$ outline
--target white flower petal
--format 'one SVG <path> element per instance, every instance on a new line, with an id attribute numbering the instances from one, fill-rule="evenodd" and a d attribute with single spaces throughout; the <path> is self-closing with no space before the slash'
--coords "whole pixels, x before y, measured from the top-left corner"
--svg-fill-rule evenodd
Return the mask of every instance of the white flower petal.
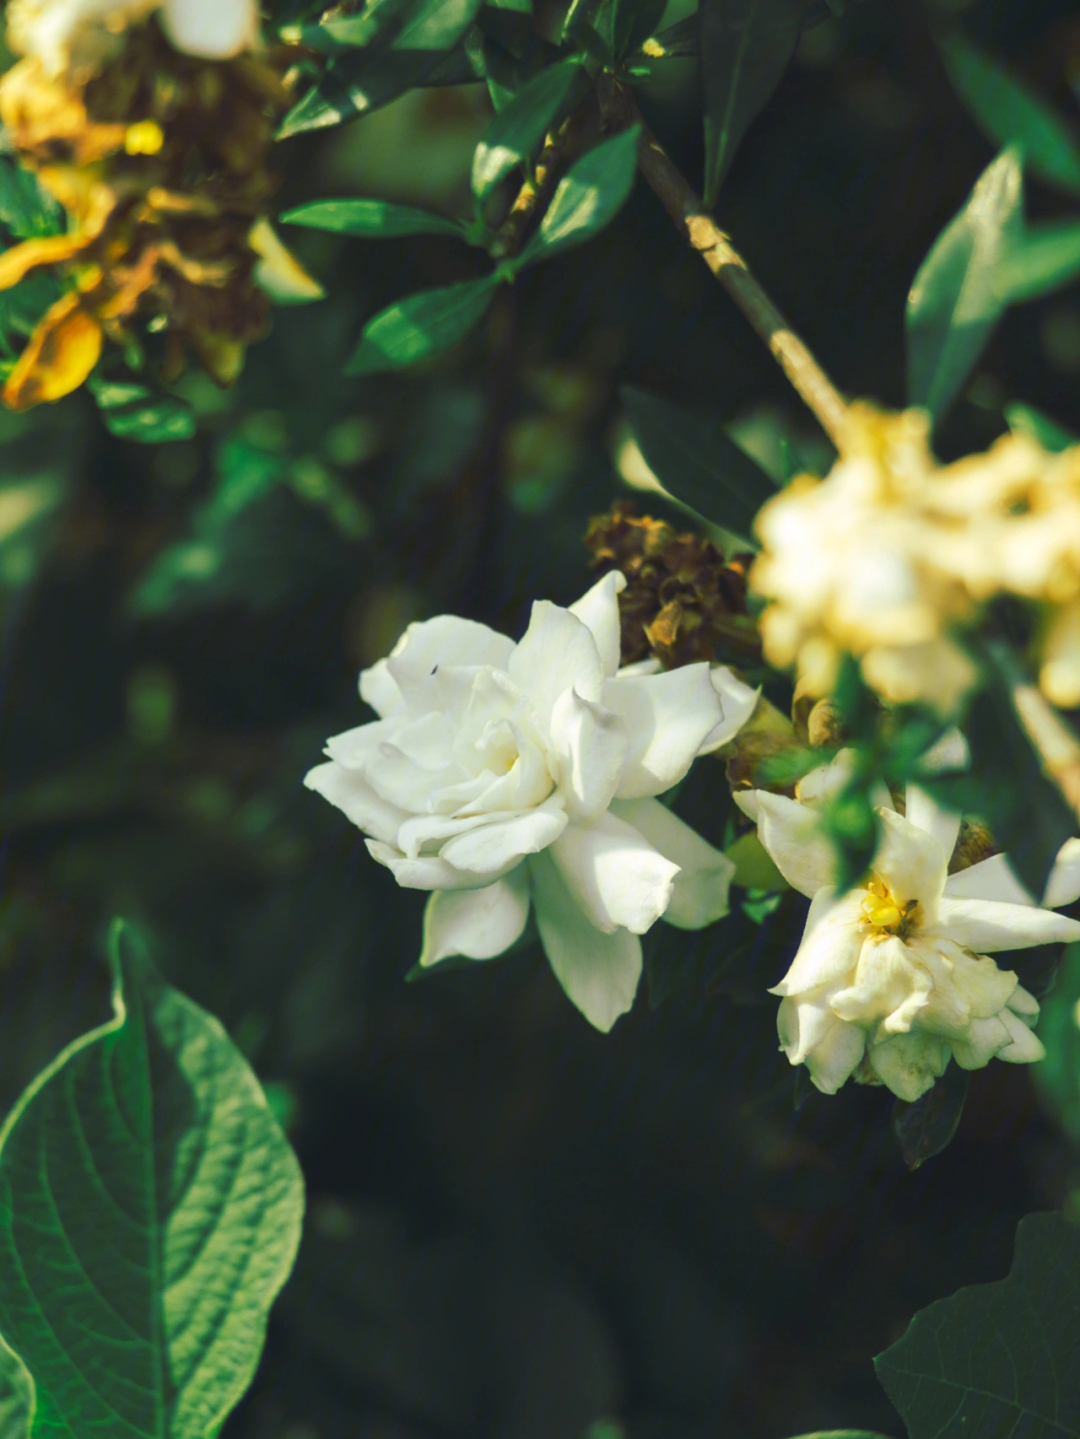
<path id="1" fill-rule="evenodd" d="M 870 1064 L 876 1074 L 893 1093 L 905 1101 L 913 1102 L 930 1089 L 936 1079 L 944 1073 L 950 1058 L 950 1049 L 938 1036 L 914 1032 L 893 1035 L 879 1043 L 872 1043 L 867 1052 Z"/>
<path id="2" fill-rule="evenodd" d="M 1018 984 L 1009 999 L 1009 1008 L 1018 1014 L 1032 1020 L 1037 1020 L 1040 1010 L 1039 1002 L 1025 989 Z"/>
<path id="3" fill-rule="evenodd" d="M 1011 1043 L 1010 1031 L 1004 1021 L 1004 1013 L 975 1019 L 968 1025 L 968 1033 L 961 1037 L 950 1038 L 949 1043 L 954 1058 L 959 1067 L 969 1071 L 983 1068 L 1005 1048 Z M 1016 1021 L 1030 1035 L 1022 1021 Z"/>
<path id="4" fill-rule="evenodd" d="M 361 672 L 359 679 L 359 691 L 362 698 L 382 719 L 404 706 L 405 702 L 398 684 L 389 671 L 387 658 L 378 660 L 375 665 Z"/>
<path id="5" fill-rule="evenodd" d="M 1047 1053 L 1040 1039 L 1027 1026 L 1022 1018 L 1013 1012 L 1011 1007 L 1001 1012 L 1000 1018 L 1009 1031 L 1010 1043 L 999 1051 L 997 1057 L 1005 1062 L 1016 1063 L 1029 1063 L 1041 1061 Z"/>
<path id="6" fill-rule="evenodd" d="M 567 888 L 548 853 L 542 853 L 529 861 L 537 924 L 543 946 L 555 974 L 566 993 L 593 1026 L 606 1033 L 633 1004 L 642 971 L 641 941 L 624 928 L 604 935 L 591 924 Z"/>
<path id="7" fill-rule="evenodd" d="M 434 676 L 439 667 L 489 666 L 506 670 L 514 650 L 513 641 L 482 624 L 450 615 L 443 615 L 409 625 L 386 662 L 388 671 L 397 684 L 407 704 L 421 712 L 437 708 L 437 691 Z"/>
<path id="8" fill-rule="evenodd" d="M 1047 910 L 1013 904 L 950 897 L 940 900 L 937 932 L 980 954 L 1056 942 L 1068 942 L 1080 938 L 1080 922 Z"/>
<path id="9" fill-rule="evenodd" d="M 395 734 L 399 722 L 378 720 L 364 724 L 329 738 L 325 746 L 325 753 L 332 759 L 346 768 L 361 771 L 378 749 L 378 745 Z"/>
<path id="10" fill-rule="evenodd" d="M 597 645 L 589 628 L 567 610 L 548 601 L 537 601 L 533 605 L 528 629 L 504 666 L 513 681 L 531 701 L 540 723 L 546 730 L 556 701 L 567 690 L 576 689 L 583 698 L 593 703 L 600 702 L 603 682 L 603 671 Z"/>
<path id="11" fill-rule="evenodd" d="M 628 801 L 616 801 L 611 805 L 612 813 L 632 826 L 663 856 L 678 866 L 670 903 L 662 915 L 666 922 L 681 929 L 699 929 L 724 917 L 729 911 L 728 897 L 735 866 L 727 856 L 709 844 L 658 800 L 647 798 Z"/>
<path id="12" fill-rule="evenodd" d="M 816 811 L 788 798 L 757 790 L 759 813 L 758 833 L 762 844 L 788 883 L 801 893 L 811 898 L 822 888 L 831 886 L 835 878 L 835 856 L 832 844 L 822 831 L 820 818 Z"/>
<path id="13" fill-rule="evenodd" d="M 456 869 L 471 872 L 479 875 L 505 871 L 507 867 L 527 855 L 537 853 L 557 839 L 567 825 L 567 817 L 561 796 L 554 795 L 539 806 L 519 813 L 497 818 L 490 823 L 451 838 L 441 849 L 440 856 Z"/>
<path id="14" fill-rule="evenodd" d="M 351 822 L 378 840 L 395 844 L 400 826 L 408 817 L 406 812 L 386 802 L 368 784 L 362 774 L 346 769 L 333 761 L 314 767 L 304 778 L 305 786 L 322 796 L 342 811 Z"/>
<path id="15" fill-rule="evenodd" d="M 607 573 L 588 590 L 584 596 L 569 607 L 569 612 L 587 626 L 592 634 L 598 650 L 605 677 L 612 677 L 618 672 L 621 650 L 621 625 L 618 596 L 626 586 L 625 576 L 617 569 Z"/>
<path id="16" fill-rule="evenodd" d="M 253 45 L 258 38 L 258 9 L 255 0 L 164 0 L 162 13 L 163 27 L 170 42 L 175 48 L 185 53 L 209 59 L 226 59 Z"/>
<path id="17" fill-rule="evenodd" d="M 574 688 L 564 692 L 556 701 L 551 715 L 551 743 L 557 762 L 556 779 L 566 799 L 569 814 L 574 821 L 588 821 L 596 818 L 607 810 L 621 778 L 628 746 L 625 723 L 620 716 L 581 697 Z"/>
<path id="18" fill-rule="evenodd" d="M 551 847 L 551 856 L 566 886 L 593 926 L 607 934 L 623 927 L 636 935 L 646 932 L 666 910 L 670 902 L 678 866 L 659 853 L 634 827 L 607 813 L 589 825 L 569 824 Z"/>
<path id="19" fill-rule="evenodd" d="M 821 991 L 828 986 L 833 993 L 838 986 L 850 984 L 854 977 L 865 937 L 860 928 L 862 891 L 850 891 L 838 900 L 828 888 L 819 891 L 812 903 L 802 941 L 785 977 L 768 992 L 783 996 L 796 996 L 803 993 Z"/>
<path id="20" fill-rule="evenodd" d="M 709 676 L 709 667 L 702 662 L 650 676 L 628 678 L 621 675 L 603 684 L 603 705 L 625 719 L 629 748 L 618 792 L 619 799 L 650 797 L 664 792 L 685 776 L 705 739 L 722 719 L 720 703 Z"/>
<path id="21" fill-rule="evenodd" d="M 833 1094 L 843 1085 L 860 1063 L 865 1051 L 865 1034 L 858 1026 L 847 1024 L 835 1017 L 822 997 L 814 1001 L 785 998 L 779 1007 L 777 1025 L 782 1048 L 793 1065 L 805 1063 L 815 1086 L 824 1093 Z"/>
<path id="22" fill-rule="evenodd" d="M 833 996 L 830 1006 L 838 1017 L 870 1029 L 881 1023 L 888 1032 L 907 1032 L 921 1009 L 925 1007 L 933 986 L 932 976 L 916 963 L 906 944 L 897 935 L 868 939 L 861 946 L 853 982 Z"/>
<path id="23" fill-rule="evenodd" d="M 369 852 L 376 861 L 390 869 L 399 885 L 405 888 L 424 890 L 453 890 L 474 889 L 493 882 L 514 867 L 513 861 L 494 874 L 482 876 L 471 872 L 459 870 L 439 856 L 425 856 L 410 859 L 393 846 L 378 840 L 369 839 L 364 841 Z"/>
<path id="24" fill-rule="evenodd" d="M 530 889 L 527 864 L 520 864 L 500 880 L 479 889 L 433 892 L 425 908 L 423 946 L 419 963 L 426 968 L 451 955 L 462 955 L 475 960 L 486 960 L 500 955 L 520 937 L 528 918 Z"/>
<path id="25" fill-rule="evenodd" d="M 699 748 L 699 754 L 708 754 L 730 742 L 752 715 L 757 704 L 761 691 L 750 687 L 742 681 L 726 666 L 715 666 L 710 669 L 710 680 L 721 704 L 722 718 L 718 725 L 707 735 Z"/>
<path id="26" fill-rule="evenodd" d="M 950 876 L 946 880 L 944 894 L 950 897 L 1031 906 L 1036 902 L 1016 876 L 1005 854 L 996 854 Z"/>
<path id="27" fill-rule="evenodd" d="M 882 828 L 880 842 L 872 863 L 873 871 L 885 884 L 901 906 L 912 901 L 919 902 L 925 922 L 933 922 L 947 876 L 947 859 L 936 839 L 924 830 L 890 810 L 878 809 Z"/>
<path id="28" fill-rule="evenodd" d="M 905 816 L 908 821 L 932 836 L 937 842 L 946 860 L 951 857 L 960 831 L 961 813 L 943 808 L 926 791 L 916 784 L 908 784 L 906 788 L 905 807 Z"/>
<path id="29" fill-rule="evenodd" d="M 1059 852 L 1048 880 L 1043 899 L 1043 906 L 1051 909 L 1071 904 L 1080 897 L 1080 838 L 1072 838 L 1066 841 Z"/>
<path id="30" fill-rule="evenodd" d="M 737 789 L 732 791 L 732 798 L 742 812 L 757 825 L 760 817 L 760 803 L 759 799 L 760 791 L 753 789 Z"/>

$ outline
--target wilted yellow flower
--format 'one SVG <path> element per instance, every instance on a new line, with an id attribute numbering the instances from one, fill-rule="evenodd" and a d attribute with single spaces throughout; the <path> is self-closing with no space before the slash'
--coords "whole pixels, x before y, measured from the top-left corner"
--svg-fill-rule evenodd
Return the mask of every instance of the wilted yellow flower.
<path id="1" fill-rule="evenodd" d="M 852 405 L 842 453 L 826 480 L 801 475 L 762 508 L 755 525 L 764 547 L 751 572 L 751 586 L 771 601 L 760 622 L 766 657 L 780 668 L 795 665 L 805 693 L 823 695 L 833 687 L 843 652 L 859 658 L 865 679 L 887 699 L 896 702 L 924 700 L 947 712 L 953 709 L 976 680 L 975 666 L 953 636 L 956 628 L 972 617 L 975 605 L 963 583 L 940 564 L 939 531 L 956 528 L 951 518 L 934 519 L 926 509 L 926 492 L 935 482 L 936 466 L 928 446 L 928 420 L 921 410 L 886 415 L 864 405 Z"/>
<path id="2" fill-rule="evenodd" d="M 255 12 L 250 0 L 162 6 L 164 31 L 196 55 L 174 48 L 143 0 L 106 5 L 97 0 L 15 0 L 9 11 L 9 40 L 28 53 L 0 80 L 0 116 L 19 158 L 68 212 L 68 234 L 25 241 L 0 257 L 0 290 L 12 287 L 31 271 L 48 266 L 71 286 L 44 317 L 5 382 L 1 399 L 16 410 L 59 397 L 78 387 L 94 368 L 104 342 L 152 349 L 157 375 L 166 383 L 177 377 L 191 352 L 218 383 L 229 385 L 241 371 L 246 346 L 268 329 L 269 301 L 261 283 L 284 262 L 292 298 L 306 279 L 311 298 L 320 292 L 268 232 L 265 215 L 276 183 L 265 167 L 277 120 L 291 101 L 272 59 L 248 51 L 220 61 L 200 57 L 227 54 L 255 39 Z"/>

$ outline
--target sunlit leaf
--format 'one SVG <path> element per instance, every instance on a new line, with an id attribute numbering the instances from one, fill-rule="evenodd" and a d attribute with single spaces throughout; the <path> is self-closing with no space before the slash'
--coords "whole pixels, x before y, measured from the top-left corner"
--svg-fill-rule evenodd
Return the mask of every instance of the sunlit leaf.
<path id="1" fill-rule="evenodd" d="M 280 217 L 281 221 L 319 230 L 370 238 L 391 238 L 421 234 L 441 234 L 461 238 L 463 232 L 460 224 L 433 213 L 376 199 L 344 199 L 311 202 L 288 211 Z"/>
<path id="2" fill-rule="evenodd" d="M 0 1333 L 26 1366 L 34 1383 L 33 1437 L 104 1433 L 138 1439 L 198 1439 L 215 1435 L 255 1374 L 270 1304 L 291 1268 L 299 1238 L 303 1198 L 299 1168 L 247 1064 L 216 1020 L 160 980 L 135 937 L 113 927 L 114 1018 L 70 1045 L 23 1095 L 0 1135 Z"/>
<path id="3" fill-rule="evenodd" d="M 747 130 L 775 90 L 789 62 L 801 30 L 805 0 L 702 0 L 700 15 L 701 64 L 704 99 L 706 161 L 704 195 L 706 205 L 711 208 L 736 151 Z"/>
<path id="4" fill-rule="evenodd" d="M 582 82 L 584 77 L 580 64 L 575 58 L 546 68 L 524 86 L 492 120 L 474 153 L 471 176 L 472 190 L 477 197 L 483 198 L 508 174 L 526 161 L 539 144 L 577 82 Z"/>
<path id="5" fill-rule="evenodd" d="M 986 133 L 999 145 L 1020 147 L 1027 167 L 1043 179 L 1071 193 L 1080 194 L 1080 146 L 1071 128 L 1040 98 L 995 61 L 985 55 L 957 32 L 941 40 L 941 53 L 951 80 Z"/>
<path id="6" fill-rule="evenodd" d="M 1058 1439 L 1080 1435 L 1080 1317 L 1080 1230 L 1057 1213 L 1030 1214 L 1019 1223 L 1013 1266 L 1002 1281 L 968 1287 L 917 1312 L 904 1336 L 875 1360 L 876 1373 L 905 1422 L 910 1439 Z"/>
<path id="7" fill-rule="evenodd" d="M 518 266 L 544 259 L 585 242 L 608 224 L 629 197 L 635 178 L 640 127 L 633 126 L 595 147 L 577 160 L 559 183 L 539 229 L 518 259 Z"/>
<path id="8" fill-rule="evenodd" d="M 1067 222 L 1047 224 L 1026 229 L 1016 236 L 1001 256 L 995 279 L 996 286 L 1004 301 L 1015 303 L 1039 297 L 1076 280 L 1080 275 L 1080 223 Z"/>
<path id="9" fill-rule="evenodd" d="M 733 442 L 718 423 L 706 423 L 664 400 L 627 385 L 620 391 L 636 440 L 649 467 L 669 493 L 711 521 L 739 535 L 749 537 L 757 510 L 776 490 L 772 482 L 758 464 Z"/>
<path id="10" fill-rule="evenodd" d="M 92 379 L 89 386 L 107 429 L 118 437 L 144 443 L 154 444 L 191 438 L 196 431 L 195 418 L 190 406 L 178 397 L 134 382 L 120 382 Z"/>
<path id="11" fill-rule="evenodd" d="M 919 270 L 908 297 L 906 318 L 908 361 L 908 392 L 910 403 L 926 406 L 936 418 L 946 410 L 970 374 L 1006 305 L 995 280 L 1000 263 L 1022 230 L 1022 167 L 1018 152 L 1010 149 L 998 157 L 979 178 L 965 207 L 941 233 Z"/>
<path id="12" fill-rule="evenodd" d="M 612 11 L 612 48 L 616 57 L 621 59 L 635 50 L 651 36 L 660 22 L 666 10 L 666 0 L 613 0 Z"/>
<path id="13" fill-rule="evenodd" d="M 347 375 L 363 375 L 406 366 L 446 349 L 460 340 L 476 326 L 488 308 L 499 282 L 496 276 L 489 277 L 412 295 L 384 309 L 365 325 L 358 345 L 346 367 Z"/>

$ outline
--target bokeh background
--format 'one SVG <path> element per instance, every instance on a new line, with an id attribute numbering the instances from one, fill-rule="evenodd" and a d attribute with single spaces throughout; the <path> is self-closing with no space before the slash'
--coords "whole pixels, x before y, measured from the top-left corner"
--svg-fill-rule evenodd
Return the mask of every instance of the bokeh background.
<path id="1" fill-rule="evenodd" d="M 235 1439 L 758 1439 L 848 1426 L 902 1433 L 870 1364 L 929 1300 L 1006 1273 L 1017 1218 L 1067 1201 L 1078 1169 L 1073 1139 L 1026 1069 L 995 1064 L 975 1077 L 957 1139 L 943 1155 L 909 1174 L 890 1128 L 891 1095 L 852 1086 L 832 1100 L 798 1086 L 776 1046 L 774 984 L 798 941 L 802 915 L 791 897 L 767 914 L 753 903 L 701 937 L 650 936 L 648 990 L 610 1036 L 595 1034 L 562 996 L 537 947 L 405 982 L 418 954 L 423 896 L 398 890 L 342 816 L 300 786 L 326 737 L 363 720 L 355 679 L 414 618 L 451 610 L 520 634 L 535 596 L 570 602 L 589 584 L 584 525 L 626 490 L 616 462 L 625 433 L 616 388 L 629 381 L 721 419 L 773 469 L 790 453 L 827 464 L 819 435 L 746 324 L 641 185 L 618 221 L 593 244 L 524 275 L 462 349 L 401 376 L 343 380 L 340 370 L 364 319 L 401 294 L 479 274 L 477 257 L 448 239 L 362 242 L 296 230 L 288 238 L 329 290 L 326 302 L 281 313 L 231 393 L 193 375 L 179 386 L 200 416 L 196 440 L 145 447 L 107 435 L 86 394 L 0 423 L 0 1097 L 5 1107 L 61 1044 L 106 1013 L 103 926 L 114 912 L 140 921 L 168 978 L 221 1017 L 258 1072 L 303 1161 L 310 1211 L 298 1268 L 278 1303 L 260 1376 L 226 1431 Z M 977 0 L 935 8 L 907 0 L 862 0 L 805 33 L 790 71 L 738 154 L 718 212 L 770 291 L 845 391 L 902 404 L 904 298 L 921 259 L 994 153 L 951 90 L 932 41 L 936 24 L 956 23 L 1074 118 L 1080 69 L 1080 7 L 1065 0 Z M 465 213 L 470 155 L 490 113 L 482 86 L 416 92 L 347 128 L 282 143 L 280 205 L 359 193 Z M 1008 313 L 938 442 L 944 457 L 983 446 L 1004 429 L 1003 405 L 1026 401 L 1080 432 L 1080 297 L 1075 288 Z M 695 61 L 671 61 L 642 97 L 650 119 L 690 177 L 701 172 Z M 731 824 L 722 766 L 702 761 L 679 805 L 718 844 Z M 1051 217 L 1062 202 L 1032 181 L 1028 212 Z"/>

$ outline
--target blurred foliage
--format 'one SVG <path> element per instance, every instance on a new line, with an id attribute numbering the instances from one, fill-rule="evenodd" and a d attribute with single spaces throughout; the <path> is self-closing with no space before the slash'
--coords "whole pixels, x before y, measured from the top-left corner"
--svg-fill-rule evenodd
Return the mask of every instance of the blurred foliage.
<path id="1" fill-rule="evenodd" d="M 827 1099 L 795 1077 L 776 1047 L 774 985 L 798 944 L 807 906 L 747 869 L 727 919 L 700 934 L 659 927 L 646 939 L 647 994 L 610 1037 L 595 1035 L 565 1002 L 533 943 L 503 960 L 403 984 L 417 954 L 422 903 L 369 861 L 356 831 L 299 786 L 326 736 L 363 721 L 355 680 L 414 618 L 450 610 L 519 634 L 534 596 L 570 602 L 587 586 L 585 524 L 632 484 L 642 508 L 687 522 L 654 484 L 740 534 L 754 506 L 705 508 L 734 470 L 765 490 L 831 457 L 765 350 L 641 185 L 610 225 L 491 289 L 469 332 L 407 370 L 343 374 L 364 328 L 411 296 L 475 284 L 494 267 L 459 235 L 512 201 L 521 176 L 475 159 L 529 129 L 513 99 L 564 43 L 517 6 L 485 4 L 449 61 L 380 30 L 368 49 L 329 33 L 333 66 L 301 99 L 275 155 L 290 241 L 332 298 L 281 313 L 230 392 L 189 375 L 165 397 L 128 375 L 26 416 L 0 416 L 0 1086 L 8 1104 L 64 1044 L 110 1013 L 98 938 L 115 911 L 138 919 L 168 980 L 222 1019 L 295 1141 L 312 1197 L 299 1262 L 273 1318 L 261 1373 L 224 1432 L 240 1439 L 573 1439 L 764 1439 L 851 1424 L 894 1436 L 900 1427 L 870 1368 L 921 1305 L 1004 1274 L 1019 1217 L 1064 1202 L 1078 1181 L 1075 954 L 1047 999 L 1039 1095 L 1026 1068 L 996 1064 L 975 1075 L 952 1145 L 911 1173 L 892 1134 L 889 1095 L 855 1085 Z M 966 82 L 952 79 L 921 7 L 866 0 L 806 9 L 792 61 L 754 123 L 755 92 L 713 91 L 712 110 L 746 135 L 733 158 L 702 127 L 695 23 L 679 8 L 617 7 L 595 32 L 584 4 L 576 20 L 640 69 L 645 115 L 690 177 L 723 172 L 719 217 L 844 389 L 900 406 L 906 394 L 904 319 L 912 282 L 1028 110 L 1000 106 L 992 144 Z M 1065 239 L 1035 279 L 1000 281 L 979 310 L 980 346 L 926 363 L 944 376 L 936 443 L 945 457 L 984 447 L 1009 425 L 1080 432 L 1080 301 Z M 1006 6 L 977 0 L 961 16 L 985 67 L 1000 56 L 1040 104 L 1068 116 L 1080 53 L 1080 23 L 1066 0 Z M 993 820 L 1030 848 L 1021 872 L 1041 873 L 1057 830 L 1031 820 L 1042 782 L 992 694 L 975 716 L 977 802 L 991 804 L 980 757 L 1017 756 Z M 716 760 L 704 760 L 672 803 L 717 846 L 737 847 L 747 833 Z M 872 775 L 903 785 L 919 748 L 891 734 L 834 817 L 856 867 L 865 861 Z M 1069 235 L 1076 200 L 1044 182 L 1028 153 L 1026 237 Z M 956 305 L 979 250 L 969 228 L 936 268 L 924 336 Z M 644 401 L 649 426 L 673 407 L 698 419 L 710 449 L 665 467 L 666 433 L 638 427 Z M 7 294 L 0 334 L 25 335 L 52 295 Z M 276 22 L 325 31 L 314 6 L 283 4 Z M 595 156 L 601 136 L 590 112 L 568 163 Z M 924 1159 L 941 1136 L 924 1114 L 906 1126 Z M 1057 955 L 1009 958 L 1029 988 Z M 853 687 L 846 721 L 881 732 Z M 16 238 L 14 200 L 0 187 L 0 220 Z M 768 696 L 787 711 L 791 688 L 772 676 Z M 650 20 L 666 58 L 641 53 Z M 649 464 L 631 464 L 630 429 Z"/>

